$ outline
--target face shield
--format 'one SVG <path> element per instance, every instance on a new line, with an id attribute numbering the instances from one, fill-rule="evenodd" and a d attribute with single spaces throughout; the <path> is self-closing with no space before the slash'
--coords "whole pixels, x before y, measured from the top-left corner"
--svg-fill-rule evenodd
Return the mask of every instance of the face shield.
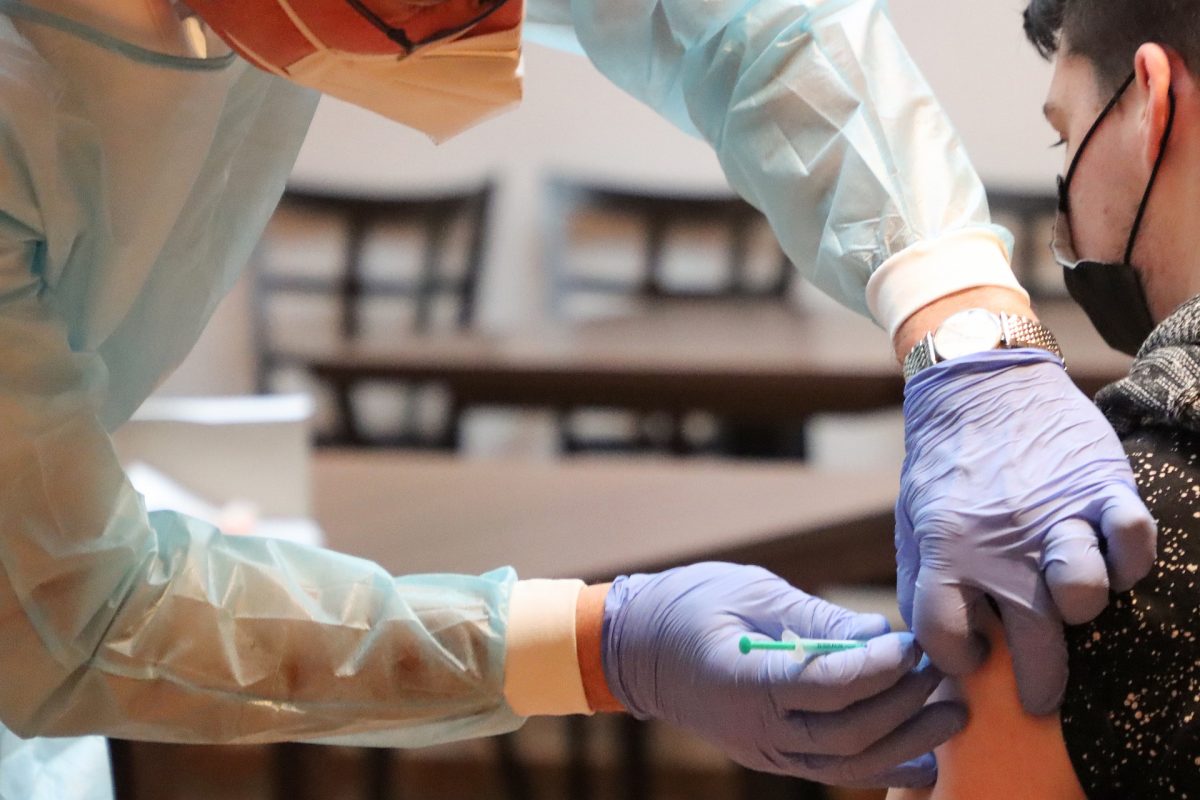
<path id="1" fill-rule="evenodd" d="M 257 67 L 421 130 L 439 142 L 518 103 L 521 97 L 520 30 L 524 0 L 237 0 L 186 0 L 188 6 L 223 40 Z"/>

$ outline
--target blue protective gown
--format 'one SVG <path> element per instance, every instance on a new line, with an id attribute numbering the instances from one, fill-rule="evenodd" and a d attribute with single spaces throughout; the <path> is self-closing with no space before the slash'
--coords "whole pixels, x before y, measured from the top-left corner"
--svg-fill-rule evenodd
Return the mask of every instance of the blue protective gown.
<path id="1" fill-rule="evenodd" d="M 279 196 L 315 107 L 316 96 L 226 55 L 204 60 L 156 54 L 14 0 L 0 2 L 0 604 L 0 800 L 103 800 L 110 796 L 102 739 L 54 738 L 96 734 L 179 742 L 263 742 L 286 739 L 414 745 L 507 731 L 521 724 L 503 698 L 504 646 L 513 570 L 470 576 L 393 577 L 363 560 L 270 540 L 224 537 L 210 526 L 175 513 L 148 514 L 120 468 L 108 438 L 187 352 L 246 261 Z M 734 187 L 767 214 L 792 260 L 830 294 L 861 310 L 866 281 L 886 258 L 910 244 L 959 229 L 989 226 L 984 193 L 952 131 L 897 39 L 879 0 L 571 0 L 552 0 L 530 14 L 573 27 L 589 56 L 613 81 L 714 145 Z"/>
<path id="2" fill-rule="evenodd" d="M 316 96 L 227 56 L 201 61 L 150 53 L 6 0 L 0 14 L 0 484 L 0 798 L 4 800 L 99 800 L 111 796 L 103 739 L 29 739 L 95 734 L 178 742 L 250 742 L 348 737 L 401 746 L 508 731 L 521 724 L 502 698 L 507 600 L 516 575 L 393 577 L 371 562 L 276 541 L 223 536 L 205 523 L 175 513 L 148 513 L 125 477 L 108 438 L 190 349 L 219 300 L 232 285 L 275 206 L 315 107 Z"/>

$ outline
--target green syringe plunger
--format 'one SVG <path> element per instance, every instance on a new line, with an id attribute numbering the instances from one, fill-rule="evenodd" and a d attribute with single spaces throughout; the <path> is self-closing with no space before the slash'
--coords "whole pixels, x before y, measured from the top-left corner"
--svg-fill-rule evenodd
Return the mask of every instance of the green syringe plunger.
<path id="1" fill-rule="evenodd" d="M 739 642 L 739 649 L 742 654 L 748 654 L 753 650 L 773 650 L 790 651 L 799 659 L 816 654 L 832 653 L 867 647 L 866 641 L 852 640 L 833 640 L 804 638 L 785 630 L 782 641 L 754 641 L 748 636 L 742 636 Z"/>

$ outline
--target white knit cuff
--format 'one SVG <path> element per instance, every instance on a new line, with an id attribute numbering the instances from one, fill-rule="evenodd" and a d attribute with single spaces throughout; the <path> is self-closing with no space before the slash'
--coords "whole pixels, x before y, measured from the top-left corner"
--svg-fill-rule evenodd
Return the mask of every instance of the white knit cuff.
<path id="1" fill-rule="evenodd" d="M 877 322 L 893 336 L 904 322 L 920 309 L 939 299 L 964 290 L 989 286 L 1001 287 L 1016 291 L 1028 300 L 1028 295 L 1020 285 L 1011 269 L 1005 245 L 996 234 L 983 227 L 958 232 L 933 240 L 920 242 L 910 246 L 892 256 L 873 273 L 866 286 L 866 297 L 869 309 Z"/>
<path id="2" fill-rule="evenodd" d="M 584 690 L 576 647 L 576 613 L 578 597 L 585 584 L 578 580 L 521 580 L 514 587 L 510 601 L 505 663 L 504 695 L 509 705 L 520 716 L 583 714 L 591 714 Z"/>

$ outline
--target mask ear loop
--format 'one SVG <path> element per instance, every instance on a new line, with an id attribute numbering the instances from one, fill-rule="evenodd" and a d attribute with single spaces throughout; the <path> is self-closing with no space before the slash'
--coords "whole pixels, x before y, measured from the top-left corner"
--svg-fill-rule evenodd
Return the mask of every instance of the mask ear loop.
<path id="1" fill-rule="evenodd" d="M 399 46 L 407 55 L 411 55 L 416 49 L 422 45 L 454 37 L 468 30 L 493 14 L 506 4 L 507 0 L 501 0 L 474 17 L 462 24 L 438 31 L 425 42 L 413 42 L 402 28 L 393 27 L 368 7 L 360 0 L 345 0 L 346 3 L 386 36 L 391 41 Z"/>
<path id="2" fill-rule="evenodd" d="M 1066 175 L 1062 180 L 1062 187 L 1060 201 L 1060 211 L 1067 214 L 1069 206 L 1069 188 L 1083 152 L 1090 141 L 1098 130 L 1101 123 L 1111 112 L 1120 100 L 1124 93 L 1136 78 L 1136 72 L 1131 72 L 1127 78 L 1099 114 L 1085 135 L 1075 153 Z"/>
<path id="3" fill-rule="evenodd" d="M 1176 101 L 1172 86 L 1168 87 L 1169 111 L 1167 123 L 1160 144 L 1160 151 L 1157 157 L 1148 183 L 1137 213 L 1127 246 L 1123 261 L 1127 264 L 1131 263 L 1133 251 L 1140 228 L 1157 175 L 1164 160 L 1167 146 L 1175 119 L 1176 109 Z"/>

